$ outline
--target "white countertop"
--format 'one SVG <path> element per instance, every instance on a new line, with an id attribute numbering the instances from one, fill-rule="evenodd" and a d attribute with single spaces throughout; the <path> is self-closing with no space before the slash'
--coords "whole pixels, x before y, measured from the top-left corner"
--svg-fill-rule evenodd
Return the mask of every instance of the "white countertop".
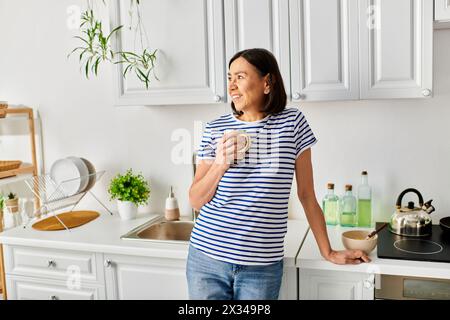
<path id="1" fill-rule="evenodd" d="M 172 243 L 153 241 L 122 240 L 120 237 L 140 225 L 148 221 L 162 217 L 156 214 L 148 215 L 139 215 L 137 219 L 129 221 L 122 221 L 116 212 L 112 217 L 109 213 L 101 212 L 100 217 L 92 221 L 85 225 L 70 230 L 54 231 L 40 231 L 32 229 L 31 224 L 25 229 L 21 227 L 7 230 L 0 234 L 0 243 L 7 245 L 16 245 L 36 247 L 83 251 L 153 257 L 187 259 L 188 242 Z M 299 220 L 288 220 L 288 230 L 285 240 L 285 266 L 295 266 L 295 258 L 298 252 L 300 245 L 307 233 L 309 227 L 307 222 Z"/>
<path id="2" fill-rule="evenodd" d="M 382 274 L 410 276 L 435 278 L 450 279 L 450 263 L 426 262 L 418 261 L 387 259 L 381 259 L 377 257 L 376 249 L 370 253 L 371 263 L 364 263 L 357 265 L 337 265 L 327 261 L 322 257 L 318 248 L 317 244 L 311 231 L 309 231 L 305 241 L 296 260 L 296 264 L 298 268 L 354 272 Z M 353 229 L 350 228 L 327 226 L 328 233 L 331 245 L 334 250 L 344 250 L 341 238 L 342 232 Z"/>

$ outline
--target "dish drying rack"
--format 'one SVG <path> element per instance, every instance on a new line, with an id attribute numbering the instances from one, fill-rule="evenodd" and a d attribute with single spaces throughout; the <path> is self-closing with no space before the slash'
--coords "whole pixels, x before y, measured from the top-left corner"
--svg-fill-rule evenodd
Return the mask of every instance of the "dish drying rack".
<path id="1" fill-rule="evenodd" d="M 25 182 L 28 187 L 39 200 L 33 213 L 33 218 L 29 219 L 27 223 L 22 227 L 26 228 L 31 221 L 38 220 L 44 215 L 52 214 L 66 230 L 71 231 L 55 213 L 58 210 L 70 207 L 69 212 L 73 211 L 80 201 L 84 198 L 87 193 L 91 194 L 98 203 L 112 215 L 114 214 L 94 195 L 91 189 L 101 178 L 106 171 L 100 171 L 86 175 L 71 179 L 65 180 L 58 184 L 52 178 L 49 174 L 35 176 L 25 180 Z M 84 182 L 88 181 L 88 185 L 84 189 L 73 194 L 71 194 L 66 190 L 70 190 L 69 184 Z"/>

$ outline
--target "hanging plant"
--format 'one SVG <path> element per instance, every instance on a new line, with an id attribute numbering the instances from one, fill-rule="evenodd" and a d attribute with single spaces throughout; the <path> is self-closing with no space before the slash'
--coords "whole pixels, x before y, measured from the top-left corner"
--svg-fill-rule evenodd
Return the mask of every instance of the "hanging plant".
<path id="1" fill-rule="evenodd" d="M 123 60 L 114 63 L 119 64 L 125 64 L 126 66 L 123 72 L 123 77 L 126 78 L 126 74 L 130 71 L 134 71 L 139 80 L 143 82 L 148 90 L 150 82 L 150 73 L 154 68 L 154 62 L 156 59 L 156 53 L 157 49 L 151 53 L 145 49 L 141 55 L 138 55 L 132 52 L 119 52 L 119 53 Z M 154 77 L 159 80 L 155 75 L 154 73 Z"/>
<path id="2" fill-rule="evenodd" d="M 150 74 L 154 69 L 157 49 L 152 52 L 148 47 L 144 45 L 144 35 L 148 45 L 148 37 L 142 22 L 142 15 L 139 8 L 140 0 L 130 0 L 130 8 L 129 12 L 131 20 L 130 31 L 134 28 L 135 34 L 135 44 L 138 34 L 140 39 L 140 53 L 136 53 L 136 45 L 133 51 L 124 51 L 114 52 L 111 43 L 112 36 L 119 32 L 125 26 L 121 25 L 115 27 L 107 36 L 104 32 L 102 22 L 95 17 L 92 0 L 87 0 L 87 10 L 82 13 L 81 18 L 80 27 L 81 35 L 73 37 L 83 42 L 69 53 L 68 57 L 75 53 L 79 53 L 79 61 L 87 79 L 92 74 L 97 76 L 100 63 L 107 61 L 111 63 L 124 65 L 122 75 L 125 79 L 128 72 L 134 72 L 138 79 L 145 84 L 147 90 L 149 87 L 151 78 Z M 133 15 L 137 13 L 137 21 L 136 26 L 133 26 Z M 154 78 L 159 80 L 156 76 L 153 71 Z M 104 0 L 102 4 L 106 5 Z"/>
<path id="3" fill-rule="evenodd" d="M 114 58 L 114 53 L 111 47 L 110 40 L 112 35 L 120 30 L 123 26 L 115 27 L 106 37 L 103 32 L 102 22 L 96 19 L 92 8 L 90 8 L 82 13 L 80 28 L 82 36 L 74 36 L 83 42 L 83 46 L 76 47 L 68 56 L 69 56 L 76 52 L 79 52 L 79 61 L 84 69 L 86 78 L 89 78 L 89 74 L 93 72 L 97 77 L 99 64 L 104 61 L 108 61 L 112 62 Z"/>
<path id="4" fill-rule="evenodd" d="M 118 52 L 122 60 L 115 62 L 117 64 L 123 64 L 123 76 L 125 79 L 128 72 L 134 72 L 138 79 L 145 84 L 147 90 L 149 88 L 150 80 L 150 74 L 153 70 L 153 75 L 155 79 L 159 80 L 154 73 L 154 70 L 157 48 L 152 53 L 144 43 L 144 36 L 145 38 L 145 43 L 148 44 L 148 36 L 142 22 L 142 16 L 139 5 L 139 0 L 131 0 L 129 13 L 131 22 L 129 27 L 130 31 L 134 29 L 134 48 L 136 52 L 137 37 L 139 36 L 140 52 L 140 55 L 135 52 L 125 51 Z M 137 17 L 136 25 L 133 24 L 135 14 Z"/>

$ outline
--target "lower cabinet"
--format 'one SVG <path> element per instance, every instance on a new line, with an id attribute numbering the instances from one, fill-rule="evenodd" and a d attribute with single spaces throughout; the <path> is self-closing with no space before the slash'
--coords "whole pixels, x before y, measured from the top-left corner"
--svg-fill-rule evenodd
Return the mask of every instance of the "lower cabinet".
<path id="1" fill-rule="evenodd" d="M 186 258 L 178 258 L 142 257 L 129 255 L 86 252 L 56 249 L 5 245 L 5 264 L 7 293 L 8 299 L 14 300 L 21 299 L 46 300 L 95 300 L 99 299 L 118 300 L 188 300 L 188 289 L 186 277 Z M 281 300 L 297 300 L 297 269 L 293 267 L 285 267 L 279 296 Z"/>
<path id="2" fill-rule="evenodd" d="M 79 287 L 68 285 L 68 283 L 64 281 L 43 279 L 19 276 L 7 276 L 8 299 L 13 300 L 93 300 L 106 299 L 105 290 L 104 286 L 88 285 L 83 284 L 83 286 Z"/>
<path id="3" fill-rule="evenodd" d="M 188 299 L 188 294 L 187 283 L 185 273 L 185 259 L 173 259 L 147 258 L 141 257 L 105 254 L 104 257 L 106 288 L 107 290 L 107 299 L 117 300 L 140 299 L 144 300 L 159 299 L 165 300 L 180 299 Z"/>
<path id="4" fill-rule="evenodd" d="M 334 271 L 324 270 L 300 269 L 299 272 L 299 300 L 373 300 L 374 296 L 375 274 Z"/>
<path id="5" fill-rule="evenodd" d="M 298 299 L 297 294 L 297 268 L 293 267 L 284 267 L 283 274 L 282 282 L 279 295 L 279 300 L 296 300 Z"/>
<path id="6" fill-rule="evenodd" d="M 185 269 L 186 259 L 174 259 L 146 258 L 130 256 L 116 255 L 105 255 L 104 258 L 107 299 L 117 299 L 121 300 L 134 299 L 145 299 L 184 300 L 188 299 L 188 290 Z M 295 267 L 285 267 L 279 297 L 280 300 L 297 300 L 297 276 Z"/>

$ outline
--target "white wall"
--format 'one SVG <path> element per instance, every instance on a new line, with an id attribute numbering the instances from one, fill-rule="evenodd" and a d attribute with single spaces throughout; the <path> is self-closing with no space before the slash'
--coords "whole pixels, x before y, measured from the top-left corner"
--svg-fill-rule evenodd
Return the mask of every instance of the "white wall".
<path id="1" fill-rule="evenodd" d="M 231 110 L 228 105 L 175 106 L 130 108 L 113 106 L 112 68 L 101 66 L 99 78 L 84 79 L 75 57 L 67 61 L 66 56 L 77 42 L 70 37 L 75 33 L 66 26 L 67 15 L 66 10 L 72 4 L 85 4 L 81 0 L 63 1 L 0 0 L 0 99 L 32 106 L 39 110 L 43 125 L 45 167 L 48 171 L 52 163 L 59 158 L 74 155 L 88 158 L 100 169 L 107 170 L 106 174 L 93 191 L 105 201 L 109 200 L 106 190 L 109 181 L 113 175 L 130 167 L 142 172 L 151 182 L 152 190 L 149 207 L 142 209 L 162 213 L 169 186 L 174 185 L 183 214 L 189 214 L 188 191 L 192 177 L 191 165 L 175 165 L 170 161 L 171 149 L 178 143 L 171 141 L 171 135 L 176 128 L 185 128 L 193 133 L 195 120 L 205 122 Z M 328 181 L 335 182 L 339 194 L 346 183 L 358 184 L 360 171 L 368 169 L 370 182 L 374 189 L 374 209 L 376 219 L 386 220 L 393 211 L 396 197 L 406 187 L 416 187 L 423 193 L 425 200 L 432 198 L 437 209 L 435 219 L 450 215 L 450 122 L 450 30 L 435 31 L 434 65 L 434 98 L 427 100 L 401 100 L 307 103 L 302 103 L 299 107 L 306 114 L 319 142 L 313 149 L 313 155 L 316 191 L 319 199 L 323 196 Z M 22 151 L 27 146 L 25 137 L 18 137 L 23 144 L 13 144 L 13 137 L 0 137 L 0 158 L 26 156 Z M 292 199 L 290 210 L 291 217 L 305 219 L 298 200 Z M 16 132 L 14 128 L 7 129 L 1 124 L 4 132 Z M 88 198 L 83 206 L 94 206 Z"/>

